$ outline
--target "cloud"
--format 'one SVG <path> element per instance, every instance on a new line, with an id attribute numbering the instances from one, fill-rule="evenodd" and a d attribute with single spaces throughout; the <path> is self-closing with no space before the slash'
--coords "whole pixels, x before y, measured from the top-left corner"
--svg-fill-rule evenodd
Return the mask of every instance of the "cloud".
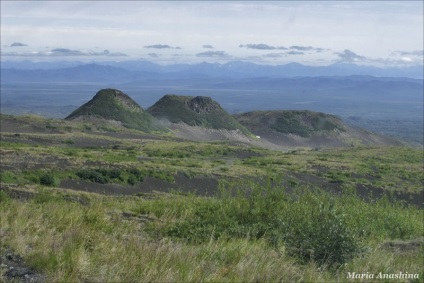
<path id="1" fill-rule="evenodd" d="M 83 56 L 84 54 L 84 52 L 77 50 L 72 50 L 64 48 L 55 48 L 57 49 L 52 49 L 50 54 L 54 56 Z"/>
<path id="2" fill-rule="evenodd" d="M 203 52 L 196 54 L 196 57 L 222 57 L 220 58 L 227 57 L 231 57 L 228 54 L 223 51 L 206 51 L 208 52 Z"/>
<path id="3" fill-rule="evenodd" d="M 361 56 L 347 49 L 346 49 L 342 52 L 337 52 L 334 54 L 338 55 L 341 60 L 339 61 L 346 63 L 350 63 L 367 60 L 367 58 L 363 56 Z"/>
<path id="4" fill-rule="evenodd" d="M 15 42 L 11 44 L 10 47 L 19 47 L 26 46 L 28 45 L 23 43 L 17 42 Z"/>
<path id="5" fill-rule="evenodd" d="M 263 56 L 263 57 L 274 58 L 288 57 L 287 56 L 285 53 L 269 53 L 264 55 Z"/>
<path id="6" fill-rule="evenodd" d="M 401 60 L 407 63 L 413 62 L 413 59 L 408 57 L 402 57 Z"/>
<path id="7" fill-rule="evenodd" d="M 71 56 L 78 57 L 103 56 L 112 57 L 126 57 L 127 55 L 123 53 L 113 53 L 108 50 L 104 50 L 103 52 L 97 52 L 90 50 L 73 50 L 65 48 L 56 48 L 49 51 L 43 51 L 21 52 L 2 52 L 0 56 L 21 57 L 64 57 L 68 56 L 73 57 Z"/>
<path id="8" fill-rule="evenodd" d="M 326 49 L 308 46 L 292 46 L 288 47 L 280 46 L 273 46 L 266 44 L 261 43 L 259 44 L 251 44 L 239 45 L 240 48 L 244 48 L 260 50 L 293 50 L 292 54 L 291 55 L 295 54 L 294 51 L 302 52 L 307 51 L 311 51 L 319 53 L 325 51 Z"/>
<path id="9" fill-rule="evenodd" d="M 304 52 L 294 51 L 290 51 L 285 54 L 292 55 L 304 55 L 305 53 Z"/>
<path id="10" fill-rule="evenodd" d="M 160 54 L 154 53 L 148 53 L 147 55 L 153 58 L 157 58 L 161 56 Z"/>
<path id="11" fill-rule="evenodd" d="M 215 48 L 211 45 L 203 45 L 202 48 L 209 49 L 213 49 Z"/>
<path id="12" fill-rule="evenodd" d="M 291 51 L 292 50 L 303 51 L 312 51 L 320 53 L 318 52 L 322 52 L 326 49 L 320 48 L 319 48 L 308 46 L 290 46 Z"/>
<path id="13" fill-rule="evenodd" d="M 173 47 L 168 45 L 158 44 L 153 44 L 155 45 L 150 45 L 144 46 L 144 48 L 159 49 L 183 49 L 180 47 Z"/>
<path id="14" fill-rule="evenodd" d="M 424 50 L 417 50 L 415 51 L 395 51 L 390 54 L 392 55 L 409 56 L 424 56 Z"/>
<path id="15" fill-rule="evenodd" d="M 104 50 L 103 52 L 97 52 L 89 50 L 88 51 L 84 50 L 83 51 L 79 50 L 74 50 L 63 48 L 55 48 L 57 49 L 52 49 L 51 51 L 46 53 L 46 55 L 53 56 L 109 56 L 113 57 L 120 56 L 127 56 L 126 54 L 120 53 L 112 53 L 108 50 Z"/>
<path id="16" fill-rule="evenodd" d="M 272 46 L 265 44 L 261 43 L 259 44 L 246 44 L 244 45 L 240 44 L 239 47 L 242 48 L 252 49 L 263 50 L 277 50 L 275 49 L 282 50 L 287 50 L 287 48 L 283 47 L 278 47 Z"/>
<path id="17" fill-rule="evenodd" d="M 338 62 L 345 63 L 358 63 L 385 66 L 406 66 L 415 65 L 419 64 L 422 65 L 422 59 L 418 59 L 415 57 L 404 56 L 398 59 L 384 58 L 374 58 L 362 56 L 357 54 L 350 50 L 345 50 L 342 52 L 335 52 L 334 54 L 338 55 L 340 59 Z M 407 52 L 399 51 L 398 55 L 406 55 L 408 54 L 413 55 L 417 55 L 421 54 L 420 51 L 416 52 L 415 51 L 411 52 Z"/>

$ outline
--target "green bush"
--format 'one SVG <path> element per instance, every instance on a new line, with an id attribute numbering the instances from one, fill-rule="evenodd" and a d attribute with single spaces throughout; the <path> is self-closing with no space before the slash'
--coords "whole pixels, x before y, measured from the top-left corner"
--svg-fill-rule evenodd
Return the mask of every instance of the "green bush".
<path id="1" fill-rule="evenodd" d="M 59 186 L 60 182 L 59 178 L 57 177 L 52 173 L 46 173 L 42 175 L 39 180 L 40 184 L 46 186 L 55 187 Z"/>
<path id="2" fill-rule="evenodd" d="M 360 249 L 355 239 L 353 234 L 348 228 L 345 220 L 342 214 L 337 212 L 332 205 L 327 206 L 322 203 L 317 210 L 310 206 L 308 208 L 304 205 L 296 204 L 286 216 L 280 221 L 282 230 L 282 239 L 287 247 L 288 253 L 298 258 L 302 262 L 314 261 L 321 265 L 337 266 L 353 258 Z"/>
<path id="3" fill-rule="evenodd" d="M 346 262 L 362 250 L 355 237 L 355 233 L 349 230 L 345 216 L 332 205 L 333 198 L 323 193 L 305 191 L 301 192 L 292 199 L 286 196 L 283 189 L 279 187 L 272 187 L 270 180 L 265 186 L 257 184 L 247 184 L 244 190 L 228 189 L 219 199 L 198 203 L 192 208 L 193 214 L 184 221 L 171 225 L 165 232 L 166 236 L 181 238 L 190 242 L 201 243 L 211 239 L 226 238 L 251 238 L 256 239 L 265 238 L 272 247 L 279 248 L 284 245 L 289 255 L 296 257 L 302 263 L 313 261 L 320 265 L 337 266 Z"/>
<path id="4" fill-rule="evenodd" d="M 16 177 L 14 173 L 6 170 L 7 171 L 4 171 L 0 172 L 0 182 L 7 183 L 15 183 L 16 181 Z"/>
<path id="5" fill-rule="evenodd" d="M 10 197 L 9 196 L 6 192 L 2 191 L 0 191 L 0 203 L 3 203 L 4 204 L 10 201 Z"/>
<path id="6" fill-rule="evenodd" d="M 131 185 L 135 185 L 138 181 L 138 180 L 134 175 L 130 175 L 127 180 L 128 184 Z"/>
<path id="7" fill-rule="evenodd" d="M 102 184 L 105 184 L 109 182 L 109 178 L 108 177 L 103 175 L 102 173 L 92 169 L 84 169 L 77 172 L 77 176 L 84 180 L 90 180 L 90 181 Z"/>

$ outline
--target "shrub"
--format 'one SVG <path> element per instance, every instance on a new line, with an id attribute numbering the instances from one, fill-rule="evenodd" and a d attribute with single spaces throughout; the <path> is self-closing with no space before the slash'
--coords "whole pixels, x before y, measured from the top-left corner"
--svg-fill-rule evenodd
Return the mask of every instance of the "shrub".
<path id="1" fill-rule="evenodd" d="M 8 194 L 4 191 L 0 191 L 0 203 L 6 203 L 10 201 L 10 198 Z"/>
<path id="2" fill-rule="evenodd" d="M 101 173 L 95 170 L 91 169 L 84 169 L 82 170 L 81 170 L 76 173 L 79 178 L 86 180 L 90 180 L 90 181 L 102 184 L 105 184 L 109 182 L 109 178 L 108 178 Z"/>
<path id="3" fill-rule="evenodd" d="M 39 181 L 41 185 L 43 185 L 53 187 L 57 187 L 60 183 L 60 182 L 59 178 L 54 175 L 55 174 L 49 173 L 45 173 L 45 174 L 41 176 Z"/>
<path id="4" fill-rule="evenodd" d="M 10 171 L 5 170 L 5 171 L 0 172 L 0 182 L 7 183 L 15 183 L 16 181 L 16 177 L 14 173 Z"/>
<path id="5" fill-rule="evenodd" d="M 302 192 L 293 199 L 286 196 L 282 187 L 273 187 L 269 182 L 264 187 L 258 184 L 251 184 L 243 190 L 227 189 L 227 195 L 223 194 L 220 198 L 213 201 L 198 203 L 193 209 L 193 213 L 187 220 L 168 227 L 164 233 L 168 236 L 182 238 L 190 242 L 200 243 L 211 239 L 226 238 L 265 238 L 270 245 L 278 249 L 280 245 L 284 245 L 289 255 L 296 257 L 302 263 L 313 261 L 322 266 L 338 266 L 353 258 L 361 249 L 355 238 L 355 233 L 349 230 L 345 217 L 332 206 L 332 198 L 327 195 L 314 192 Z"/>
<path id="6" fill-rule="evenodd" d="M 33 199 L 34 203 L 41 204 L 56 201 L 60 200 L 59 199 L 59 197 L 44 189 L 45 190 L 42 190 L 36 194 L 35 195 Z"/>
<path id="7" fill-rule="evenodd" d="M 292 209 L 280 222 L 283 233 L 282 238 L 288 248 L 288 252 L 299 259 L 304 263 L 312 260 L 316 262 L 320 265 L 325 265 L 336 266 L 344 263 L 352 258 L 359 251 L 359 247 L 353 235 L 347 226 L 344 217 L 334 209 L 332 205 L 326 206 L 322 203 L 318 210 L 311 209 L 310 205 L 308 210 L 305 205 L 298 205 L 300 209 Z"/>
<path id="8" fill-rule="evenodd" d="M 127 184 L 134 185 L 138 182 L 138 180 L 134 175 L 130 175 L 128 178 L 127 182 L 129 183 Z"/>

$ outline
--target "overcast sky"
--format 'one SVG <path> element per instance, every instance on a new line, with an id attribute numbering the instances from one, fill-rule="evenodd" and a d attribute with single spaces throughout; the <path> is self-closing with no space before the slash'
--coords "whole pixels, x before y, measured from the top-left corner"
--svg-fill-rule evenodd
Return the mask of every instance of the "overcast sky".
<path id="1" fill-rule="evenodd" d="M 8 1 L 1 0 L 1 60 L 31 60 L 35 61 L 56 60 L 84 60 L 88 61 L 145 59 L 164 64 L 176 63 L 215 62 L 223 63 L 234 60 L 240 60 L 263 64 L 283 64 L 294 62 L 311 65 L 326 65 L 338 62 L 389 66 L 396 65 L 423 65 L 423 1 L 346 1 L 300 1 L 296 2 L 286 1 L 259 2 L 245 1 L 175 1 L 169 2 L 161 1 Z"/>

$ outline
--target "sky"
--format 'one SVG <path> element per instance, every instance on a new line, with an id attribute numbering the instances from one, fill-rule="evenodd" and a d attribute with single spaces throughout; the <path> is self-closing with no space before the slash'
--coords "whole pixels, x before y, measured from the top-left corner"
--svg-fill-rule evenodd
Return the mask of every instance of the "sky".
<path id="1" fill-rule="evenodd" d="M 361 65 L 386 66 L 402 66 L 423 65 L 424 34 L 423 27 L 424 8 L 423 1 L 246 1 L 9 1 L 1 0 L 1 61 L 16 60 L 49 61 L 55 60 L 106 61 L 147 60 L 162 64 L 213 62 L 222 63 L 239 60 L 260 64 L 285 64 L 293 62 L 309 65 L 327 65 L 335 63 L 353 63 Z"/>

